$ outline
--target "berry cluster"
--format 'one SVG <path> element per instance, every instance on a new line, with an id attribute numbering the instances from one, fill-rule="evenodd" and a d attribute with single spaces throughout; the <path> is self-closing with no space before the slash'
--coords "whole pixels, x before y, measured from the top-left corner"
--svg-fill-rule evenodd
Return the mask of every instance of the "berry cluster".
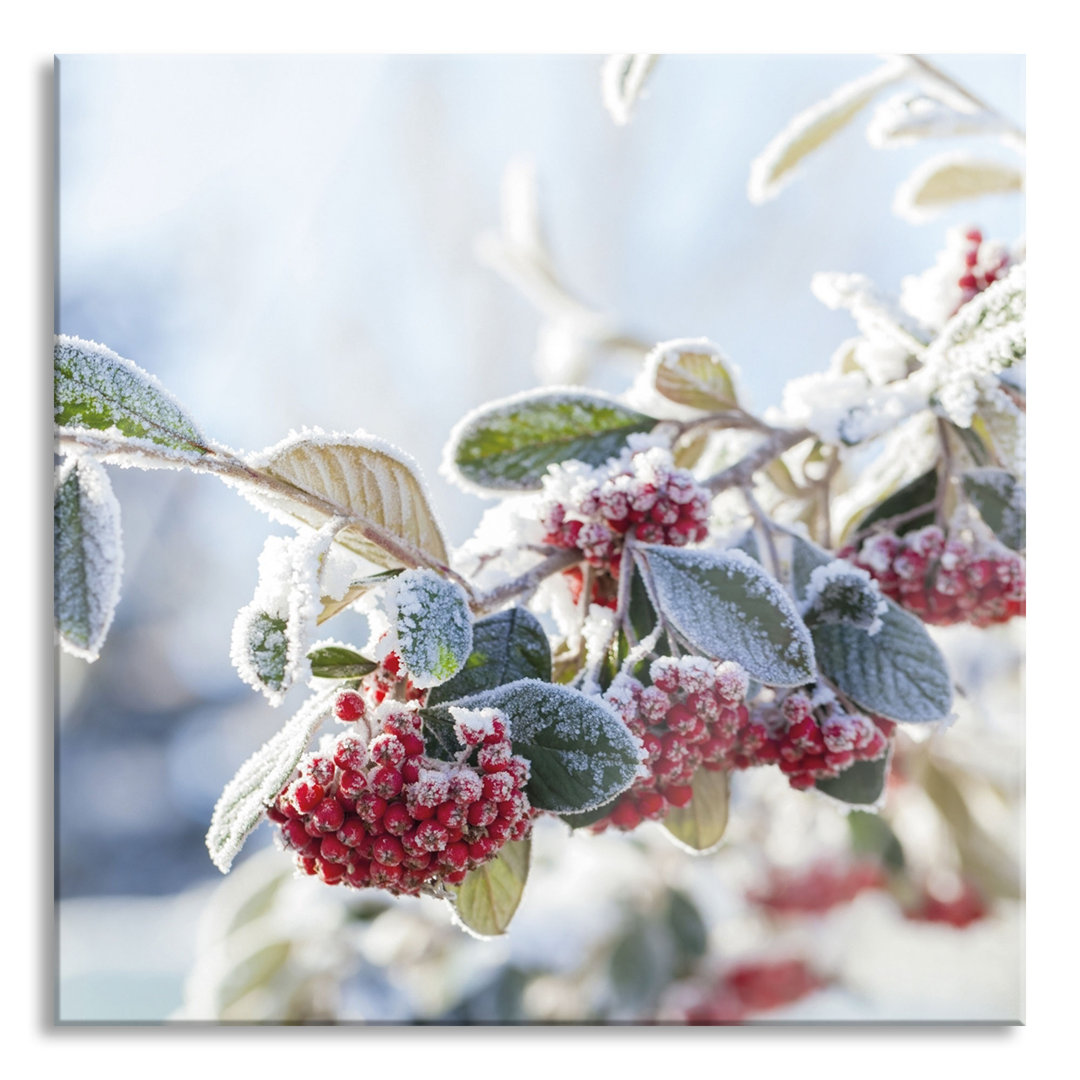
<path id="1" fill-rule="evenodd" d="M 512 754 L 506 719 L 495 710 L 454 710 L 456 735 L 463 749 L 453 763 L 426 757 L 419 712 L 391 703 L 378 711 L 375 737 L 365 740 L 357 726 L 325 741 L 318 753 L 308 755 L 267 814 L 279 827 L 284 846 L 295 853 L 298 869 L 329 884 L 381 887 L 395 894 L 438 893 L 442 884 L 458 884 L 470 870 L 490 860 L 507 841 L 521 839 L 530 831 L 533 813 L 524 790 L 529 774 L 528 761 Z M 348 689 L 339 695 L 334 709 L 339 721 L 360 720 L 365 710 L 361 695 Z"/>
<path id="2" fill-rule="evenodd" d="M 774 914 L 818 914 L 850 902 L 863 891 L 884 888 L 888 881 L 882 867 L 875 861 L 864 860 L 837 866 L 830 862 L 819 862 L 807 868 L 796 870 L 773 868 L 764 889 L 750 891 L 748 895 L 750 902 Z"/>
<path id="3" fill-rule="evenodd" d="M 611 826 L 628 831 L 646 820 L 662 820 L 673 806 L 684 807 L 692 799 L 692 777 L 699 766 L 712 771 L 728 771 L 777 764 L 795 790 L 809 789 L 817 780 L 834 778 L 858 761 L 880 759 L 887 751 L 895 724 L 882 718 L 844 712 L 835 701 L 816 707 L 804 693 L 790 693 L 779 707 L 764 707 L 751 714 L 744 701 L 749 680 L 740 666 L 730 662 L 716 664 L 695 656 L 676 661 L 668 657 L 655 661 L 650 671 L 652 686 L 644 687 L 635 679 L 620 674 L 612 684 L 605 698 L 646 747 L 648 776 L 640 778 L 615 801 L 609 814 L 593 826 L 595 832 Z"/>
<path id="4" fill-rule="evenodd" d="M 613 803 L 608 815 L 592 827 L 599 832 L 611 825 L 624 830 L 633 829 L 644 820 L 661 820 L 673 806 L 684 807 L 692 798 L 692 779 L 699 766 L 720 768 L 748 718 L 745 699 L 749 683 L 745 671 L 735 662 L 716 663 L 699 657 L 659 658 L 651 666 L 649 688 L 627 675 L 618 675 L 604 697 L 645 747 L 647 776 L 641 777 Z"/>
<path id="5" fill-rule="evenodd" d="M 905 918 L 916 921 L 943 923 L 959 929 L 964 928 L 988 915 L 988 908 L 980 892 L 970 881 L 962 880 L 954 894 L 946 896 L 939 895 L 925 887 L 916 905 L 904 911 Z"/>
<path id="6" fill-rule="evenodd" d="M 792 1003 L 826 986 L 827 982 L 802 959 L 742 963 L 732 968 L 714 984 L 704 1000 L 686 1010 L 683 1017 L 686 1023 L 698 1025 L 739 1022 L 754 1014 Z"/>
<path id="7" fill-rule="evenodd" d="M 949 229 L 946 238 L 946 245 L 937 258 L 935 265 L 922 274 L 904 279 L 901 298 L 902 306 L 926 325 L 939 329 L 967 303 L 993 283 L 1006 275 L 1014 261 L 1005 245 L 997 241 L 984 240 L 982 232 L 975 227 Z"/>
<path id="8" fill-rule="evenodd" d="M 977 229 L 971 229 L 963 232 L 963 245 L 959 245 L 964 264 L 964 273 L 959 277 L 957 284 L 963 294 L 962 306 L 1006 273 L 1011 262 L 1008 252 L 998 243 L 985 243 L 981 231 Z"/>
<path id="9" fill-rule="evenodd" d="M 617 577 L 624 536 L 630 535 L 643 542 L 680 546 L 704 540 L 708 532 L 707 519 L 711 496 L 688 471 L 675 467 L 669 450 L 655 445 L 646 449 L 630 449 L 596 470 L 575 461 L 551 467 L 544 483 L 544 494 L 539 516 L 545 531 L 544 542 L 553 546 L 581 551 L 584 561 Z"/>
<path id="10" fill-rule="evenodd" d="M 790 785 L 797 790 L 808 790 L 819 780 L 835 778 L 858 761 L 877 760 L 886 754 L 895 723 L 880 717 L 846 712 L 834 700 L 816 708 L 807 694 L 797 692 L 789 694 L 778 708 L 762 708 L 740 732 L 729 767 L 740 769 L 775 763 L 786 776 Z"/>
<path id="11" fill-rule="evenodd" d="M 380 704 L 387 698 L 409 702 L 424 702 L 426 692 L 414 686 L 396 652 L 391 651 L 380 661 L 379 666 L 362 680 L 365 691 L 370 694 L 376 704 Z"/>
<path id="12" fill-rule="evenodd" d="M 948 538 L 940 527 L 932 525 L 900 536 L 887 531 L 867 538 L 857 550 L 850 547 L 839 553 L 867 571 L 878 581 L 881 592 L 932 625 L 948 625 L 964 622 L 983 627 L 1026 614 L 1025 560 L 995 540 L 970 540 L 958 535 Z"/>

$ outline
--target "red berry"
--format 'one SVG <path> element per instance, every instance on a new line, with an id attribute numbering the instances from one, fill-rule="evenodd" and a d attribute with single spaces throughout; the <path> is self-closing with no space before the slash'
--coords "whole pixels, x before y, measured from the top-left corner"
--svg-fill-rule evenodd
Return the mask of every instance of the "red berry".
<path id="1" fill-rule="evenodd" d="M 313 812 L 312 817 L 314 823 L 321 832 L 335 832 L 343 826 L 345 816 L 343 808 L 336 798 L 330 797 L 322 800 Z"/>
<path id="2" fill-rule="evenodd" d="M 354 690 L 345 690 L 340 693 L 335 701 L 334 712 L 337 719 L 343 723 L 351 723 L 365 716 L 366 707 L 362 696 Z"/>

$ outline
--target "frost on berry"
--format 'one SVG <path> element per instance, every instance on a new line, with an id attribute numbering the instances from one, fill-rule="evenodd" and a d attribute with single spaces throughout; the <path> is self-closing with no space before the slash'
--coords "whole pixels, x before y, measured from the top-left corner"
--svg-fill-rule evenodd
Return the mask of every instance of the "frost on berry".
<path id="1" fill-rule="evenodd" d="M 981 628 L 1026 614 L 1026 578 L 1024 558 L 994 539 L 959 533 L 948 538 L 941 528 L 932 525 L 900 536 L 888 532 L 870 537 L 848 558 L 874 578 L 883 594 L 931 625 L 972 624 Z"/>
<path id="2" fill-rule="evenodd" d="M 685 806 L 691 799 L 693 777 L 698 768 L 719 769 L 727 768 L 725 755 L 735 747 L 735 733 L 748 716 L 744 701 L 750 682 L 743 668 L 732 662 L 718 663 L 691 655 L 677 660 L 666 656 L 651 664 L 652 686 L 646 687 L 625 673 L 616 677 L 604 698 L 641 741 L 646 755 L 634 784 L 612 803 L 606 816 L 592 826 L 596 832 L 606 828 L 633 829 L 644 820 L 662 820 L 671 808 Z"/>
<path id="3" fill-rule="evenodd" d="M 534 813 L 524 789 L 528 779 L 528 762 L 512 753 L 507 717 L 496 709 L 453 709 L 456 736 L 461 748 L 454 762 L 426 757 L 421 718 L 415 707 L 391 699 L 377 705 L 373 700 L 383 680 L 392 680 L 394 688 L 404 689 L 406 674 L 391 652 L 378 670 L 361 684 L 367 698 L 361 710 L 353 703 L 347 711 L 358 711 L 358 722 L 334 737 L 325 738 L 318 754 L 308 755 L 275 801 L 273 819 L 279 827 L 281 846 L 293 853 L 299 873 L 353 888 L 378 887 L 397 895 L 444 894 L 445 886 L 461 882 L 467 872 L 496 857 L 506 841 L 522 839 L 530 831 Z"/>
<path id="4" fill-rule="evenodd" d="M 663 658 L 653 663 L 650 673 L 659 676 L 661 685 L 644 686 L 622 673 L 613 682 L 606 699 L 646 748 L 642 773 L 632 786 L 611 804 L 606 816 L 592 825 L 593 831 L 634 829 L 645 820 L 662 820 L 672 808 L 691 804 L 696 770 L 729 771 L 776 765 L 794 788 L 804 791 L 823 779 L 834 779 L 858 761 L 878 760 L 887 753 L 893 725 L 885 719 L 845 712 L 832 693 L 791 691 L 781 701 L 748 707 L 745 698 L 750 683 L 744 669 L 732 662 L 715 663 L 699 657 Z"/>
<path id="5" fill-rule="evenodd" d="M 707 522 L 711 496 L 688 471 L 675 467 L 670 450 L 646 438 L 631 437 L 623 453 L 600 467 L 590 467 L 576 460 L 549 466 L 536 514 L 545 530 L 544 542 L 555 547 L 579 551 L 583 561 L 597 570 L 589 602 L 613 608 L 617 599 L 609 579 L 617 578 L 626 535 L 645 542 L 681 546 L 702 541 L 708 534 Z M 579 567 L 568 571 L 575 602 L 579 602 L 583 579 Z"/>

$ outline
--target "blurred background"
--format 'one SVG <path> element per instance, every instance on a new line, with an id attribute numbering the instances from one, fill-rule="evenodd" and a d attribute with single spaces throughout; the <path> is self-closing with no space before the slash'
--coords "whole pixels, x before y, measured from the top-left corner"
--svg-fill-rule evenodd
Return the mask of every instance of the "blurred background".
<path id="1" fill-rule="evenodd" d="M 256 451 L 304 425 L 373 432 L 418 459 L 451 542 L 464 542 L 487 504 L 455 490 L 436 473 L 442 446 L 455 420 L 480 402 L 554 380 L 625 390 L 641 365 L 637 343 L 707 335 L 737 363 L 752 408 L 778 403 L 787 379 L 823 368 L 854 325 L 812 298 L 808 283 L 815 270 L 862 271 L 887 291 L 933 263 L 948 226 L 971 222 L 1008 243 L 1023 234 L 1022 200 L 996 196 L 915 227 L 889 212 L 895 187 L 939 145 L 874 151 L 859 121 L 807 162 L 803 175 L 771 203 L 754 208 L 745 195 L 750 162 L 794 114 L 880 62 L 872 56 L 665 56 L 627 127 L 615 126 L 600 100 L 601 56 L 66 56 L 59 59 L 57 331 L 100 341 L 157 375 L 215 440 Z M 650 825 L 630 837 L 572 837 L 555 821 L 538 830 L 531 883 L 508 938 L 484 944 L 464 936 L 435 901 L 392 901 L 293 879 L 262 828 L 223 883 L 202 842 L 220 788 L 285 718 L 241 684 L 228 659 L 232 619 L 251 597 L 268 520 L 211 477 L 112 470 L 125 533 L 124 591 L 109 640 L 95 665 L 60 656 L 56 774 L 60 1019 L 68 1021 L 195 1019 L 459 1020 L 1016 1019 L 1022 1015 L 1023 626 L 936 631 L 964 693 L 952 730 L 901 745 L 886 814 L 843 816 L 832 803 L 791 792 L 776 775 L 738 776 L 727 843 L 717 854 L 691 859 Z M 514 233 L 499 235 L 508 167 L 520 197 L 532 175 L 557 290 L 515 287 Z M 968 55 L 931 58 L 1012 120 L 1024 125 L 1024 58 Z M 362 618 L 346 614 L 334 634 L 364 640 Z M 961 145 L 1009 160 L 991 139 Z"/>

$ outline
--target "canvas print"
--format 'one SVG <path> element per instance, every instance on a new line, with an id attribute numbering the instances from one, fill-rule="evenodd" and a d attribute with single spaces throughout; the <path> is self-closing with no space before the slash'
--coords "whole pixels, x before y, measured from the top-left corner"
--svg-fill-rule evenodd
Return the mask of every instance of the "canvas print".
<path id="1" fill-rule="evenodd" d="M 667 1024 L 1023 1021 L 1025 434 L 1024 57 L 1012 55 L 615 55 L 493 56 L 61 56 L 58 60 L 54 547 L 57 696 L 56 778 L 57 1020 L 63 1023 Z"/>

